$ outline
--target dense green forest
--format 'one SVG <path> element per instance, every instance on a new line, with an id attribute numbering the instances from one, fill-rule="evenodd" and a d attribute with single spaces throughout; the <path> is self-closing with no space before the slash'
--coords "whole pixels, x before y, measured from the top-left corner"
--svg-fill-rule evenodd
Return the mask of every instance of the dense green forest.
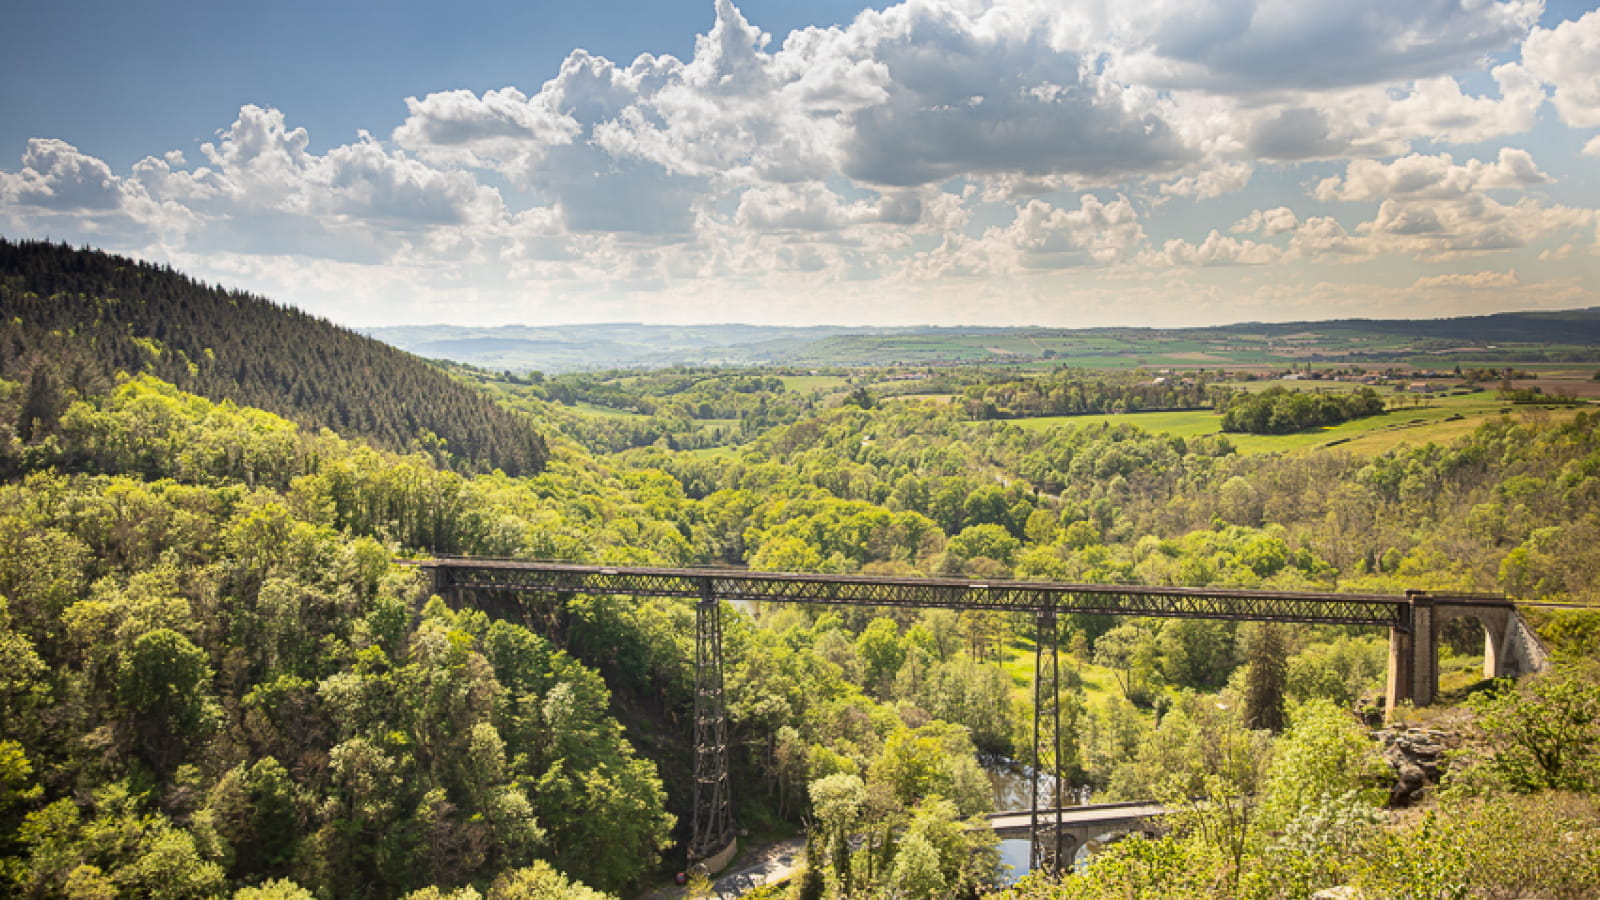
<path id="1" fill-rule="evenodd" d="M 959 403 L 902 402 L 848 389 L 832 399 L 747 373 L 697 374 L 651 388 L 665 400 L 724 414 L 783 398 L 783 413 L 736 448 L 674 449 L 667 441 L 598 453 L 588 423 L 536 383 L 500 388 L 550 440 L 542 471 L 512 475 L 417 449 L 409 454 L 173 385 L 147 357 L 102 379 L 60 381 L 57 414 L 38 417 L 29 380 L 0 381 L 0 891 L 26 897 L 504 898 L 633 894 L 680 867 L 689 799 L 694 612 L 678 602 L 588 596 L 531 605 L 509 620 L 444 605 L 401 558 L 443 553 L 660 565 L 738 562 L 760 569 L 1399 592 L 1409 588 L 1506 592 L 1525 600 L 1595 603 L 1600 535 L 1600 415 L 1511 412 L 1461 438 L 1365 457 L 1333 451 L 1244 455 L 1220 435 L 1188 440 L 1124 427 L 1026 429 L 1013 420 L 974 420 Z M 1355 710 L 1371 711 L 1383 674 L 1385 635 L 1355 628 L 1075 616 L 1061 622 L 1063 767 L 1100 799 L 1162 797 L 1179 808 L 1163 838 L 1119 840 L 1059 881 L 1030 875 L 1013 897 L 1300 897 L 1341 884 L 1373 897 L 1590 897 L 1599 879 L 1600 615 L 1544 612 L 1538 622 L 1563 665 L 1515 685 L 1479 682 L 1479 634 L 1447 630 L 1444 709 L 1389 711 L 1436 734 L 1455 751 L 1419 807 L 1386 809 L 1397 776 Z M 1032 625 L 998 613 L 773 607 L 727 611 L 725 644 L 736 819 L 754 838 L 805 834 L 807 866 L 780 893 L 811 897 L 968 897 L 995 886 L 995 841 L 965 822 L 994 803 L 980 758 L 1030 765 Z"/>
<path id="2" fill-rule="evenodd" d="M 328 428 L 394 450 L 426 449 L 442 462 L 530 474 L 539 471 L 547 451 L 532 424 L 413 358 L 379 342 L 263 298 L 200 284 L 169 268 L 53 243 L 0 239 L 0 376 L 25 383 L 28 414 L 18 424 L 28 438 L 36 420 L 50 426 L 71 394 L 98 394 L 110 387 L 117 371 L 148 371 L 195 394 L 279 413 L 311 428 Z"/>

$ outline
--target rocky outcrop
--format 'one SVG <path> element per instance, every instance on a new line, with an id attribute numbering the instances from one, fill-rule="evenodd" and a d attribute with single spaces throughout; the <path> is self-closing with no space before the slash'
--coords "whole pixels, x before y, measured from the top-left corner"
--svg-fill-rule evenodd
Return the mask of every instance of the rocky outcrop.
<path id="1" fill-rule="evenodd" d="M 1408 806 L 1418 801 L 1429 785 L 1437 785 L 1446 762 L 1446 754 L 1457 743 L 1452 735 L 1442 731 L 1401 725 L 1396 725 L 1374 734 L 1374 739 L 1382 743 L 1384 757 L 1396 774 L 1396 782 L 1390 791 L 1389 806 L 1396 807 Z"/>

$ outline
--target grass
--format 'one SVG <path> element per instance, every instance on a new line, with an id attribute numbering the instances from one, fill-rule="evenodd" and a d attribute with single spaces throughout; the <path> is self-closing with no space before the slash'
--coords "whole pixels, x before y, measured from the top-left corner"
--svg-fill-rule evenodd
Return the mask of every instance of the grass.
<path id="1" fill-rule="evenodd" d="M 1060 653 L 1061 669 L 1075 671 L 1082 682 L 1086 708 L 1103 711 L 1107 704 L 1120 695 L 1120 688 L 1112 671 L 1108 668 L 1087 662 L 1080 662 L 1063 647 Z M 1001 666 L 1013 684 L 1013 695 L 1031 703 L 1035 658 L 1035 644 L 1030 638 L 1013 638 L 1003 650 Z"/>
<path id="2" fill-rule="evenodd" d="M 1315 394 L 1320 393 L 1334 394 L 1349 393 L 1366 386 L 1358 383 L 1320 380 L 1316 381 L 1308 381 L 1296 379 L 1259 379 L 1247 381 L 1235 381 L 1223 382 L 1218 385 L 1234 390 L 1255 393 L 1263 392 L 1274 387 L 1281 387 L 1289 390 Z M 1393 388 L 1376 387 L 1381 396 Z"/>
<path id="3" fill-rule="evenodd" d="M 883 400 L 891 401 L 919 402 L 941 404 L 947 404 L 956 400 L 961 395 L 949 393 L 907 393 L 887 396 Z"/>
<path id="4" fill-rule="evenodd" d="M 1438 692 L 1440 699 L 1460 700 L 1477 688 L 1481 688 L 1486 680 L 1483 674 L 1483 658 L 1479 656 L 1459 656 L 1441 652 L 1439 662 Z"/>
<path id="5" fill-rule="evenodd" d="M 1287 452 L 1309 448 L 1336 447 L 1361 455 L 1376 455 L 1406 444 L 1444 443 L 1471 432 L 1484 423 L 1503 415 L 1539 415 L 1568 420 L 1586 407 L 1543 407 L 1536 405 L 1514 405 L 1498 400 L 1492 391 L 1479 391 L 1469 394 L 1435 395 L 1417 400 L 1421 405 L 1399 407 L 1380 415 L 1346 422 L 1335 426 L 1287 435 L 1226 434 L 1240 453 Z M 1053 417 L 1015 420 L 1016 425 L 1033 431 L 1062 426 L 1089 428 L 1130 423 L 1146 431 L 1188 438 L 1220 433 L 1220 417 L 1210 410 Z M 1402 401 L 1409 402 L 1407 395 L 1394 395 Z"/>
<path id="6" fill-rule="evenodd" d="M 580 401 L 571 408 L 581 413 L 602 418 L 635 418 L 640 417 L 638 413 L 601 406 L 587 402 Z"/>
<path id="7" fill-rule="evenodd" d="M 1563 421 L 1572 419 L 1584 407 L 1559 407 L 1553 409 L 1535 406 L 1513 406 L 1494 399 L 1491 393 L 1477 395 L 1445 398 L 1432 407 L 1390 413 L 1387 417 L 1393 421 L 1382 427 L 1369 429 L 1353 435 L 1342 447 L 1352 452 L 1364 455 L 1374 455 L 1389 451 L 1403 444 L 1418 446 L 1429 442 L 1443 443 L 1472 432 L 1486 422 L 1504 415 L 1516 418 L 1527 415 L 1544 416 Z"/>
<path id="8" fill-rule="evenodd" d="M 1081 427 L 1097 427 L 1130 424 L 1150 432 L 1166 433 L 1187 438 L 1220 432 L 1221 418 L 1211 410 L 1190 410 L 1192 411 L 1158 412 L 1076 416 L 1058 416 L 1013 420 L 1016 425 L 1028 430 L 1047 430 L 1058 426 Z"/>
<path id="9" fill-rule="evenodd" d="M 796 393 L 805 394 L 817 391 L 827 392 L 842 389 L 849 383 L 844 376 L 820 375 L 803 375 L 801 376 L 781 376 L 785 388 Z"/>

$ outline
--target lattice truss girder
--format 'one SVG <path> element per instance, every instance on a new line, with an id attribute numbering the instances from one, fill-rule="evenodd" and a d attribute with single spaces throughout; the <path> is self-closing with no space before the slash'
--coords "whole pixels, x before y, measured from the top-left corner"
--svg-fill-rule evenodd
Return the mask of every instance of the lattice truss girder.
<path id="1" fill-rule="evenodd" d="M 700 598 L 708 593 L 722 600 L 990 610 L 999 611 L 1077 613 L 1375 625 L 1409 628 L 1411 607 L 1404 596 L 1069 584 L 1042 582 L 983 582 L 940 579 L 877 579 L 861 577 L 671 569 L 631 569 L 555 564 L 441 560 L 425 563 L 450 587 L 469 590 Z"/>

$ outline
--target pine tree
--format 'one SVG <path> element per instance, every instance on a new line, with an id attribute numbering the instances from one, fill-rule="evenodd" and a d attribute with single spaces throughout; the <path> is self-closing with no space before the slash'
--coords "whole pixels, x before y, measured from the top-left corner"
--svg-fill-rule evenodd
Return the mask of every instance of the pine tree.
<path id="1" fill-rule="evenodd" d="M 1265 621 L 1250 631 L 1246 648 L 1248 667 L 1246 674 L 1244 698 L 1246 723 L 1250 728 L 1269 730 L 1276 733 L 1285 727 L 1284 691 L 1286 676 L 1287 648 L 1283 625 Z"/>

